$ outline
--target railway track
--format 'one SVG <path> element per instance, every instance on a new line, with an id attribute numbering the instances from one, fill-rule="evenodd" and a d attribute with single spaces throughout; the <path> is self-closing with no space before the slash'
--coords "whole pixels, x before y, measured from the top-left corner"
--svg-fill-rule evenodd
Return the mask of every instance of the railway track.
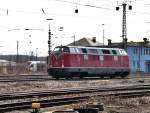
<path id="1" fill-rule="evenodd" d="M 29 74 L 31 75 L 4 75 L 2 76 L 1 74 L 0 78 L 0 82 L 15 82 L 30 81 L 43 81 L 56 80 L 56 79 L 51 77 L 51 76 L 43 74 L 39 75 L 35 75 Z M 131 79 L 139 78 L 144 79 L 145 78 L 150 79 L 150 76 L 148 75 L 144 76 L 146 75 L 141 75 L 135 76 L 137 75 L 134 75 L 130 76 L 126 78 L 123 79 Z M 96 78 L 92 77 L 94 78 L 89 78 L 77 79 L 80 80 L 106 80 L 111 78 L 104 78 L 94 77 Z M 117 79 L 121 79 L 123 78 L 113 78 L 113 80 Z M 61 80 L 66 80 L 64 79 L 58 79 Z M 74 80 L 73 78 L 72 80 Z"/>
<path id="2" fill-rule="evenodd" d="M 49 90 L 38 91 L 30 92 L 26 92 L 12 93 L 8 93 L 0 94 L 0 101 L 5 100 L 9 100 L 7 99 L 12 100 L 16 99 L 29 98 L 40 97 L 55 96 L 60 95 L 75 94 L 91 93 L 94 92 L 106 92 L 121 91 L 132 91 L 136 90 L 134 91 L 139 90 L 137 91 L 142 90 L 142 91 L 145 90 L 149 90 L 150 88 L 150 84 L 146 84 L 148 85 L 136 85 L 130 86 L 114 87 L 108 87 L 102 88 L 104 87 L 99 88 L 101 87 L 84 88 L 77 88 L 71 89 L 65 88 L 65 89 Z"/>
<path id="3" fill-rule="evenodd" d="M 8 104 L 4 104 L 0 105 L 0 111 L 3 112 L 13 111 L 16 110 L 29 109 L 31 108 L 31 104 L 34 102 L 40 103 L 43 108 L 48 107 L 57 106 L 69 104 L 75 103 L 79 102 L 84 101 L 90 97 L 87 96 L 82 96 L 77 97 L 64 98 L 60 99 L 50 99 L 35 101 L 29 101 L 19 102 Z"/>
<path id="4" fill-rule="evenodd" d="M 30 109 L 31 107 L 31 103 L 34 102 L 39 102 L 43 108 L 45 107 L 49 107 L 61 105 L 74 103 L 77 102 L 84 101 L 87 99 L 88 99 L 93 96 L 110 96 L 110 95 L 114 96 L 129 97 L 142 96 L 146 95 L 150 95 L 150 84 L 146 84 L 148 85 L 140 85 L 130 86 L 116 87 L 98 88 L 99 87 L 89 88 L 71 89 L 53 90 L 45 91 L 29 92 L 24 93 L 22 92 L 14 94 L 1 94 L 0 97 L 0 102 L 4 104 L 0 104 L 0 111 L 6 112 L 7 111 L 17 110 L 26 109 Z M 71 95 L 72 93 L 72 96 L 67 96 L 67 98 L 50 98 L 52 99 L 48 98 L 52 96 L 58 97 L 56 96 L 65 95 Z M 11 102 L 9 103 L 5 103 L 2 101 L 10 101 L 11 99 Z M 44 98 L 43 99 L 40 97 L 49 97 L 46 99 Z M 78 96 L 73 96 L 73 94 L 78 94 Z M 18 99 L 22 99 L 23 100 L 16 101 L 14 101 Z M 27 98 L 27 100 L 24 99 Z M 34 100 L 35 98 L 36 100 L 36 101 Z"/>
<path id="5" fill-rule="evenodd" d="M 41 75 L 43 74 L 39 75 L 12 75 L 4 76 L 0 76 L 0 82 L 16 82 L 29 81 L 45 81 L 53 79 L 51 77 L 47 75 Z"/>

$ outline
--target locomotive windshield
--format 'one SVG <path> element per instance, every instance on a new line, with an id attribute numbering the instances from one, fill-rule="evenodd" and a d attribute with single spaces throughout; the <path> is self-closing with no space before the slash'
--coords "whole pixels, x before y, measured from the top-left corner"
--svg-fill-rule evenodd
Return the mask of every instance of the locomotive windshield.
<path id="1" fill-rule="evenodd" d="M 62 46 L 58 46 L 57 48 L 56 46 L 53 52 L 56 56 L 58 56 L 63 52 L 69 52 L 69 48 L 67 47 Z"/>
<path id="2" fill-rule="evenodd" d="M 61 46 L 57 46 L 59 47 L 55 47 L 54 52 L 69 52 L 69 48 L 67 47 Z"/>

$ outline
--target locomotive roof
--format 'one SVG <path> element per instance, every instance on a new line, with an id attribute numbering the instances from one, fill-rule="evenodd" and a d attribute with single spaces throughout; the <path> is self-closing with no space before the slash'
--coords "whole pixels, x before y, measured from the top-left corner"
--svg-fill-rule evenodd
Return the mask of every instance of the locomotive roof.
<path id="1" fill-rule="evenodd" d="M 60 47 L 60 48 L 64 48 L 67 47 L 67 48 L 77 48 L 78 49 L 79 48 L 80 49 L 81 48 L 82 49 L 83 48 L 83 49 L 89 49 L 90 50 L 90 49 L 94 49 L 99 51 L 100 50 L 101 52 L 100 52 L 101 54 L 116 54 L 116 53 L 114 53 L 114 49 L 117 52 L 117 55 L 127 55 L 127 54 L 124 49 L 120 49 L 121 48 L 85 47 L 85 46 L 57 46 L 56 48 L 59 48 Z M 107 53 L 102 50 L 110 50 L 110 51 L 113 51 L 111 53 Z M 91 54 L 95 54 L 95 52 Z M 84 52 L 81 52 L 81 53 L 84 53 Z M 87 52 L 85 52 L 86 54 Z M 118 52 L 117 51 L 118 51 Z M 78 52 L 77 52 L 78 53 Z M 102 53 L 101 52 L 102 52 Z M 97 54 L 97 53 L 96 54 Z"/>
<path id="2" fill-rule="evenodd" d="M 109 48 L 97 47 L 92 47 L 80 46 L 56 46 L 59 47 L 67 47 L 72 48 L 70 47 L 77 48 L 85 48 L 92 49 L 90 48 L 95 49 L 101 49 L 114 50 L 124 50 L 120 48 Z"/>

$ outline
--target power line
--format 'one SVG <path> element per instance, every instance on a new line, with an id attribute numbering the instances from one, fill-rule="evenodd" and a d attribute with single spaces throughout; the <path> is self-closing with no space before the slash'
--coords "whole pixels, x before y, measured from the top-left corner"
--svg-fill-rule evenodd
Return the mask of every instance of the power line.
<path id="1" fill-rule="evenodd" d="M 113 8 L 108 8 L 108 7 L 101 7 L 101 6 L 97 6 L 97 5 L 90 5 L 90 4 L 81 4 L 81 3 L 71 2 L 71 1 L 66 1 L 66 0 L 54 0 L 54 1 L 63 2 L 63 3 L 76 4 L 76 5 L 86 6 L 86 7 L 97 8 L 97 9 L 113 10 L 114 11 L 114 9 Z M 141 12 L 141 11 L 132 11 L 133 13 L 146 14 L 146 15 L 150 15 L 150 13 L 149 12 Z M 106 0 L 96 0 L 96 1 L 106 1 Z M 113 2 L 112 0 L 110 0 L 106 2 L 110 2 L 110 1 Z M 135 0 L 135 1 L 138 1 L 138 0 Z M 137 5 L 135 4 L 135 5 Z M 143 6 L 143 7 L 145 7 Z M 141 0 L 142 1 L 142 0 Z M 92 3 L 92 2 L 91 2 Z M 111 4 L 111 3 L 110 3 Z M 140 4 L 141 5 L 141 4 Z M 112 6 L 113 7 L 113 6 Z M 142 7 L 142 6 L 141 6 Z"/>
<path id="2" fill-rule="evenodd" d="M 8 10 L 10 15 L 11 11 L 12 12 L 24 13 L 29 14 L 48 14 L 46 15 L 50 14 L 58 16 L 62 15 L 65 16 L 67 15 L 61 14 L 47 13 L 45 13 L 45 11 L 43 7 L 41 12 L 41 8 L 39 8 L 39 11 L 35 10 L 37 11 L 32 11 L 18 10 L 13 10 L 6 8 L 8 9 L 3 10 L 5 9 L 0 9 L 1 10 L 6 11 L 6 12 L 8 16 Z M 104 7 L 96 5 L 86 4 L 80 3 L 64 0 L 55 0 L 53 1 L 58 1 L 59 2 L 72 4 L 79 5 L 83 6 L 88 7 L 99 9 L 102 9 L 110 11 L 115 11 L 114 8 L 106 7 Z M 148 12 L 134 11 L 131 12 L 133 13 L 137 13 L 141 14 L 150 15 L 150 13 Z M 97 1 L 101 1 L 99 2 L 104 1 L 106 0 L 104 0 L 95 0 Z M 109 0 L 109 2 L 111 1 L 113 0 Z M 92 1 L 91 3 L 93 3 Z M 46 12 L 48 12 L 47 10 Z M 68 14 L 67 16 L 69 16 Z"/>
<path id="3" fill-rule="evenodd" d="M 99 8 L 100 9 L 113 10 L 113 9 L 99 6 L 87 4 L 83 4 L 69 1 L 63 0 L 54 0 L 56 1 L 66 3 L 78 5 L 90 7 Z"/>

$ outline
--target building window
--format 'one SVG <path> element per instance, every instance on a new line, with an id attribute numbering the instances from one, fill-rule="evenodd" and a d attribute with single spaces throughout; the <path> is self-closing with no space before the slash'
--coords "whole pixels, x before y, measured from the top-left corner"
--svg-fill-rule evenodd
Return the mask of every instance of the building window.
<path id="1" fill-rule="evenodd" d="M 133 51 L 134 54 L 137 54 L 138 52 L 137 48 L 134 48 Z"/>
<path id="2" fill-rule="evenodd" d="M 133 61 L 133 67 L 135 67 L 135 61 Z"/>
<path id="3" fill-rule="evenodd" d="M 150 55 L 150 49 L 146 48 L 145 50 L 144 48 L 144 55 Z"/>
<path id="4" fill-rule="evenodd" d="M 144 49 L 144 55 L 146 55 L 146 49 Z"/>
<path id="5" fill-rule="evenodd" d="M 143 49 L 141 47 L 140 49 L 140 53 L 142 56 L 143 52 Z"/>
<path id="6" fill-rule="evenodd" d="M 137 66 L 138 70 L 140 67 L 140 63 L 141 62 L 137 61 Z"/>
<path id="7" fill-rule="evenodd" d="M 148 54 L 149 53 L 150 56 L 150 50 L 149 48 L 148 52 L 149 50 Z"/>
<path id="8" fill-rule="evenodd" d="M 148 49 L 146 49 L 146 55 L 148 55 Z"/>

